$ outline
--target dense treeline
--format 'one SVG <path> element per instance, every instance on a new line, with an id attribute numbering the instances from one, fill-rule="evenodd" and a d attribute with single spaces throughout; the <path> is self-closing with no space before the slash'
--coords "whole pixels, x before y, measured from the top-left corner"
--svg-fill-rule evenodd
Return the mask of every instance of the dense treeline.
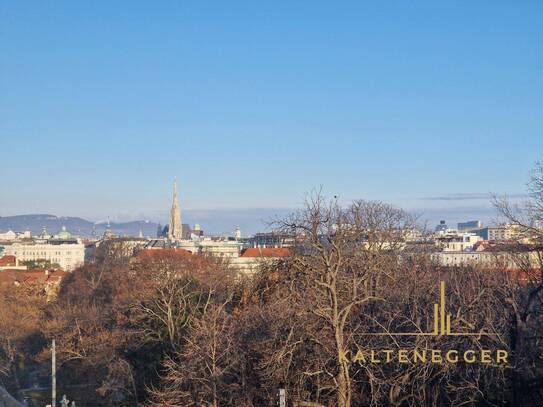
<path id="1" fill-rule="evenodd" d="M 0 327 L 0 373 L 4 384 L 15 393 L 38 366 L 46 374 L 50 361 L 49 342 L 56 338 L 59 370 L 59 394 L 67 393 L 80 406 L 276 406 L 278 388 L 286 389 L 289 406 L 401 406 L 490 405 L 539 406 L 543 397 L 543 341 L 542 286 L 543 261 L 536 267 L 517 252 L 519 268 L 514 274 L 499 267 L 445 269 L 435 264 L 426 250 L 406 250 L 405 236 L 414 225 L 407 213 L 380 202 L 357 201 L 345 209 L 316 195 L 309 198 L 305 208 L 276 225 L 298 237 L 291 256 L 273 264 L 267 264 L 252 278 L 236 278 L 223 261 L 173 250 L 143 251 L 133 258 L 106 243 L 97 253 L 96 261 L 75 271 L 64 280 L 56 300 L 48 303 L 37 287 L 2 287 Z M 496 201 L 498 208 L 511 221 L 522 226 L 533 241 L 543 243 L 543 235 L 534 223 L 543 220 L 543 190 L 540 171 L 531 182 L 531 203 L 523 218 L 502 201 Z M 430 353 L 434 350 L 474 351 L 477 361 L 421 360 L 402 362 L 397 355 L 400 349 Z M 396 335 L 432 331 L 442 280 L 452 331 L 473 335 Z M 387 364 L 383 352 L 372 361 L 371 350 L 386 350 L 396 356 Z M 495 350 L 507 351 L 507 363 L 502 363 L 494 357 Z M 479 356 L 487 348 L 493 352 L 490 359 Z"/>

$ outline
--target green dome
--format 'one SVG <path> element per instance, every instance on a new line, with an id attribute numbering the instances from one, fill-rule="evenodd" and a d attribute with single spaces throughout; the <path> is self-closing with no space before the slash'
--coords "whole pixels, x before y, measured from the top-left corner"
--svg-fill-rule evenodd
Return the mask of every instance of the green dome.
<path id="1" fill-rule="evenodd" d="M 65 226 L 62 226 L 62 228 L 60 232 L 59 231 L 56 237 L 59 239 L 70 239 L 71 237 L 71 235 L 67 230 Z"/>

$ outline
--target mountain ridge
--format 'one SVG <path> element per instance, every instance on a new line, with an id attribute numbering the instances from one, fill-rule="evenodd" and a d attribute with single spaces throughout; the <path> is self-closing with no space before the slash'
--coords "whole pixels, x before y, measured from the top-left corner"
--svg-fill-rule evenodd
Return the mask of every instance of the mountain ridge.
<path id="1" fill-rule="evenodd" d="M 40 234 L 45 227 L 49 234 L 56 234 L 64 225 L 70 233 L 84 237 L 94 236 L 103 234 L 106 230 L 107 226 L 107 222 L 96 223 L 80 217 L 63 216 L 59 216 L 48 214 L 22 214 L 24 215 L 4 216 L 0 216 L 0 231 L 12 230 L 18 232 L 29 230 L 34 234 Z M 111 222 L 110 226 L 113 233 L 120 236 L 137 236 L 141 230 L 144 236 L 156 236 L 158 224 L 147 220 L 135 220 L 137 221 L 119 222 Z"/>

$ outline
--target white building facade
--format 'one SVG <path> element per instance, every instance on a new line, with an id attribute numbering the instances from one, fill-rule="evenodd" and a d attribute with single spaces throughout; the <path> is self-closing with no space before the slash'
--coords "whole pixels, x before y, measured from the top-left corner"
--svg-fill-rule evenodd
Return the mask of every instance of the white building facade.
<path id="1" fill-rule="evenodd" d="M 474 245 L 478 242 L 483 240 L 481 237 L 473 233 L 442 233 L 438 235 L 435 239 L 436 245 L 444 251 L 469 251 L 473 249 Z"/>
<path id="2" fill-rule="evenodd" d="M 181 240 L 178 242 L 176 247 L 189 251 L 194 254 L 205 254 L 223 258 L 233 258 L 238 257 L 243 244 L 236 240 L 230 240 L 226 238 L 219 239 L 205 238 L 199 238 L 192 240 Z"/>
<path id="3" fill-rule="evenodd" d="M 14 255 L 19 262 L 44 260 L 59 265 L 64 271 L 71 271 L 80 266 L 83 265 L 85 256 L 85 245 L 79 241 L 67 242 L 50 242 L 45 243 L 29 242 L 15 242 L 4 245 L 4 255 Z"/>

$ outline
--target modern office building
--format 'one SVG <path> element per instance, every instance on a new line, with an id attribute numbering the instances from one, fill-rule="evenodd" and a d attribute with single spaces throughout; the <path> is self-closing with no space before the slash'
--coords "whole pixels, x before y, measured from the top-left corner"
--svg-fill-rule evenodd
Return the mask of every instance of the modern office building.
<path id="1" fill-rule="evenodd" d="M 472 220 L 474 221 L 458 222 L 457 227 L 458 231 L 469 231 L 482 228 L 482 222 L 479 220 Z"/>

